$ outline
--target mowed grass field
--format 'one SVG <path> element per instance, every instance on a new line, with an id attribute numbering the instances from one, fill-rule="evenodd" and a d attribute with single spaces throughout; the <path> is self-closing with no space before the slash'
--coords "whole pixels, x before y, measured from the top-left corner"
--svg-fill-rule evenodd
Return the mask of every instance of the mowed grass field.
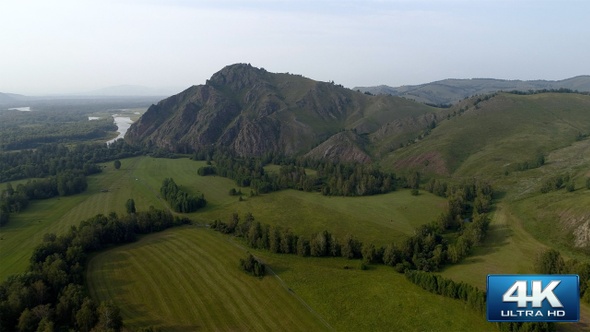
<path id="1" fill-rule="evenodd" d="M 246 251 L 230 242 L 229 237 L 204 228 L 184 227 L 144 237 L 139 242 L 105 251 L 92 258 L 88 267 L 88 286 L 92 297 L 101 300 L 112 300 L 121 308 L 125 326 L 130 329 L 153 326 L 165 331 L 221 330 L 226 331 L 296 331 L 329 330 L 326 325 L 273 276 L 258 278 L 245 274 L 239 267 L 239 259 L 245 257 Z"/>
<path id="2" fill-rule="evenodd" d="M 260 279 L 247 275 L 238 268 L 238 261 L 246 252 L 237 239 L 217 233 L 209 229 L 192 226 L 169 230 L 163 233 L 146 236 L 136 243 L 108 250 L 93 257 L 88 268 L 88 283 L 92 296 L 101 300 L 112 299 L 121 308 L 125 324 L 129 328 L 155 326 L 167 331 L 224 330 L 257 330 L 306 331 L 331 329 L 349 331 L 389 330 L 394 331 L 494 331 L 494 326 L 486 321 L 484 315 L 473 311 L 464 303 L 428 293 L 407 281 L 404 276 L 385 266 L 377 266 L 365 271 L 358 269 L 360 261 L 335 258 L 304 258 L 292 255 L 271 254 L 265 251 L 254 251 L 255 255 L 264 260 L 278 276 L 268 275 Z M 343 269 L 346 264 L 353 269 Z"/>

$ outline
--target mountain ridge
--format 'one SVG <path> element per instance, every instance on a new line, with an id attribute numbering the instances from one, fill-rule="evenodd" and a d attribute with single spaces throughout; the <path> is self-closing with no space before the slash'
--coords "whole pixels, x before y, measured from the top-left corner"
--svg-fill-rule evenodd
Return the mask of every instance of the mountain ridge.
<path id="1" fill-rule="evenodd" d="M 373 94 L 383 94 L 404 97 L 420 102 L 438 105 L 445 105 L 454 104 L 463 99 L 477 95 L 494 93 L 500 91 L 510 91 L 515 90 L 519 91 L 540 90 L 552 90 L 565 89 L 576 90 L 582 92 L 586 92 L 590 91 L 590 75 L 581 75 L 561 80 L 509 80 L 488 78 L 454 79 L 456 78 L 447 79 L 416 85 L 406 85 L 395 87 L 383 85 L 364 87 L 356 87 L 352 89 Z"/>

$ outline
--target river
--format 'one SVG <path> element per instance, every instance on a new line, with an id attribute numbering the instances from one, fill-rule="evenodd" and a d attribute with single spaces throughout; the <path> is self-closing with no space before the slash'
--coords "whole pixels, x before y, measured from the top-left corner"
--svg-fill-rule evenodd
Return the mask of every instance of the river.
<path id="1" fill-rule="evenodd" d="M 119 135 L 115 138 L 111 140 L 108 141 L 107 144 L 110 144 L 121 138 L 124 138 L 125 134 L 130 127 L 133 122 L 130 117 L 126 117 L 118 116 L 117 114 L 113 115 L 114 121 L 118 128 Z"/>

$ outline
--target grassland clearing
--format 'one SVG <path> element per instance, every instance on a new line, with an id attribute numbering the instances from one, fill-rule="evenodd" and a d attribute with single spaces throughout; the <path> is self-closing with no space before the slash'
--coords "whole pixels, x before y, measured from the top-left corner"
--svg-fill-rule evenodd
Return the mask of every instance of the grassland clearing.
<path id="1" fill-rule="evenodd" d="M 271 254 L 265 251 L 251 251 L 257 256 L 263 259 L 281 279 L 288 289 L 271 276 L 257 279 L 240 272 L 237 261 L 245 252 L 239 241 L 204 228 L 184 227 L 144 237 L 139 242 L 105 251 L 95 256 L 89 264 L 88 283 L 94 297 L 101 299 L 113 299 L 121 308 L 127 326 L 131 328 L 152 325 L 171 330 L 188 330 L 195 328 L 229 330 L 233 329 L 316 330 L 326 328 L 319 319 L 297 300 L 293 292 L 337 330 L 393 330 L 416 331 L 448 329 L 458 331 L 494 331 L 493 325 L 487 322 L 482 314 L 475 312 L 462 302 L 431 294 L 408 282 L 404 276 L 385 266 L 376 266 L 364 271 L 358 269 L 359 261 L 336 258 L 304 258 L 292 255 Z M 429 319 L 416 319 L 417 313 Z M 347 264 L 353 268 L 344 269 Z"/>
<path id="2" fill-rule="evenodd" d="M 228 237 L 204 228 L 184 227 L 145 237 L 136 243 L 107 250 L 93 257 L 88 268 L 88 286 L 93 297 L 102 300 L 112 300 L 121 308 L 125 324 L 129 328 L 152 326 L 168 331 L 219 330 L 295 330 L 299 331 L 328 330 L 327 326 L 273 277 L 255 278 L 240 271 L 238 260 L 245 256 L 246 251 L 228 241 Z"/>
<path id="3" fill-rule="evenodd" d="M 30 255 L 45 233 L 61 234 L 74 225 L 97 214 L 124 213 L 126 199 L 133 198 L 138 210 L 146 210 L 151 206 L 158 208 L 167 208 L 166 204 L 159 196 L 159 189 L 165 177 L 172 177 L 185 190 L 195 194 L 203 192 L 208 202 L 207 208 L 187 215 L 201 223 L 208 223 L 216 219 L 226 220 L 234 211 L 243 214 L 250 211 L 261 222 L 288 227 L 298 234 L 307 235 L 328 229 L 340 238 L 352 233 L 363 241 L 369 241 L 382 245 L 399 240 L 412 232 L 415 226 L 433 220 L 446 204 L 443 199 L 427 193 L 413 197 L 407 190 L 370 197 L 326 197 L 319 194 L 289 190 L 248 198 L 241 203 L 236 196 L 229 196 L 229 190 L 236 187 L 234 181 L 218 176 L 199 177 L 196 172 L 205 162 L 182 159 L 167 159 L 144 157 L 123 159 L 121 169 L 115 170 L 112 163 L 105 163 L 103 173 L 88 177 L 88 190 L 82 194 L 32 202 L 26 210 L 13 216 L 8 224 L 0 229 L 0 280 L 14 273 L 22 272 L 27 268 Z"/>

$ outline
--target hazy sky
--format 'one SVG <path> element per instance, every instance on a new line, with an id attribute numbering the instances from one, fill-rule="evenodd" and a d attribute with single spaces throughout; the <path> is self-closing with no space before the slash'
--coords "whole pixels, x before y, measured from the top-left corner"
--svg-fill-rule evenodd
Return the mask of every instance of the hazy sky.
<path id="1" fill-rule="evenodd" d="M 0 0 L 0 91 L 30 95 L 87 91 L 109 86 L 127 84 L 155 87 L 176 87 L 182 89 L 195 84 L 200 84 L 225 65 L 242 61 L 275 72 L 289 72 L 324 81 L 332 80 L 347 87 L 387 84 L 392 86 L 423 83 L 446 78 L 489 77 L 511 79 L 560 79 L 590 73 L 590 1 L 550 0 L 343 0 L 251 1 L 229 0 L 94 0 Z"/>

